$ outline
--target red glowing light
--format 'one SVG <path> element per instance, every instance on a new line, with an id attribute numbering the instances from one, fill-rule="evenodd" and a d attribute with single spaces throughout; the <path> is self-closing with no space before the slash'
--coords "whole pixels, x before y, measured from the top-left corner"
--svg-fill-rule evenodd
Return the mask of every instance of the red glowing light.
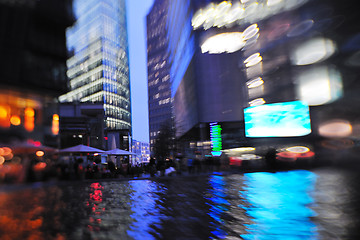
<path id="1" fill-rule="evenodd" d="M 315 153 L 311 151 L 305 153 L 301 153 L 296 157 L 301 158 L 310 158 L 315 156 Z"/>
<path id="2" fill-rule="evenodd" d="M 40 163 L 35 164 L 33 168 L 35 171 L 39 171 L 43 170 L 46 166 L 47 164 L 44 162 L 38 162 Z"/>
<path id="3" fill-rule="evenodd" d="M 91 185 L 90 186 L 93 192 L 91 193 L 90 194 L 90 201 L 87 202 L 87 206 L 90 206 L 91 208 L 92 213 L 97 216 L 101 215 L 105 210 L 105 208 L 100 208 L 98 204 L 102 202 L 102 189 L 104 189 L 105 188 L 99 184 L 101 183 L 96 182 L 95 183 L 91 183 Z M 102 220 L 98 217 L 95 218 L 91 217 L 90 216 L 89 221 L 91 225 L 88 225 L 89 230 L 92 231 L 99 231 L 99 227 L 97 226 L 99 223 L 100 225 Z"/>
<path id="4" fill-rule="evenodd" d="M 242 159 L 237 157 L 230 157 L 230 162 L 229 164 L 233 166 L 241 166 L 242 163 Z"/>
<path id="5" fill-rule="evenodd" d="M 296 161 L 297 157 L 296 158 L 297 154 L 296 153 L 288 152 L 279 152 L 281 153 L 277 153 L 277 158 L 278 160 L 287 161 L 291 162 Z"/>
<path id="6" fill-rule="evenodd" d="M 32 145 L 36 147 L 40 147 L 41 146 L 41 142 L 39 141 L 35 141 L 31 139 L 29 139 L 28 138 L 27 143 Z"/>
<path id="7" fill-rule="evenodd" d="M 92 193 L 90 193 L 90 199 L 94 201 L 101 202 L 102 202 L 102 191 L 100 191 L 104 188 L 99 184 L 101 183 L 93 183 L 89 186 L 94 189 L 94 192 Z"/>
<path id="8" fill-rule="evenodd" d="M 286 152 L 283 152 L 277 153 L 277 158 L 278 160 L 287 161 L 293 162 L 299 159 L 302 159 L 311 158 L 315 156 L 315 153 L 311 151 L 303 153 Z"/>

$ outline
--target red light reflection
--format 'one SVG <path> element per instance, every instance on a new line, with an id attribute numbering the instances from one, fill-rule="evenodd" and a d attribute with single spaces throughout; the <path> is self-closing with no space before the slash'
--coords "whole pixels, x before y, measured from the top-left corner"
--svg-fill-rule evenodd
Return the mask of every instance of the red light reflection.
<path id="1" fill-rule="evenodd" d="M 90 199 L 95 201 L 98 202 L 102 202 L 102 194 L 101 190 L 95 190 L 93 191 L 95 192 L 90 194 Z"/>
<path id="2" fill-rule="evenodd" d="M 102 202 L 103 201 L 102 196 L 102 191 L 104 188 L 100 183 L 96 182 L 91 184 L 90 187 L 92 191 L 89 195 L 89 201 L 87 201 L 86 206 L 90 207 L 92 214 L 89 218 L 89 222 L 88 229 L 91 231 L 100 231 L 100 225 L 102 221 L 100 217 L 100 216 L 105 210 L 106 209 L 100 206 L 99 206 Z"/>
<path id="3" fill-rule="evenodd" d="M 242 159 L 238 157 L 230 157 L 230 163 L 228 163 L 232 166 L 241 166 L 242 164 Z"/>
<path id="4" fill-rule="evenodd" d="M 277 159 L 281 161 L 284 161 L 293 162 L 299 159 L 302 159 L 311 158 L 315 156 L 315 153 L 312 151 L 308 151 L 310 152 L 301 153 L 287 152 L 283 152 L 277 153 Z"/>

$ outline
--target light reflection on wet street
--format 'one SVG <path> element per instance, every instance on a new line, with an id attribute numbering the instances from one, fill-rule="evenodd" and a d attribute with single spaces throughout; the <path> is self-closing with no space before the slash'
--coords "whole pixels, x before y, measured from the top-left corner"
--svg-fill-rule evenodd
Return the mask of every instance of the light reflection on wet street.
<path id="1" fill-rule="evenodd" d="M 356 171 L 327 169 L 320 169 L 315 171 L 297 170 L 272 173 L 268 172 L 260 172 L 240 174 L 215 174 L 196 176 L 183 176 L 133 180 L 119 180 L 47 183 L 22 186 L 4 186 L 0 194 L 0 239 L 359 239 L 359 188 L 359 177 Z"/>

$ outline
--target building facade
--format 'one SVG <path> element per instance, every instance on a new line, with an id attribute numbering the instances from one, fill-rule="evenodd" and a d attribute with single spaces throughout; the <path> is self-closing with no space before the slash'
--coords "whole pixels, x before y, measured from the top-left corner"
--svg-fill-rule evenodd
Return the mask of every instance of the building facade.
<path id="1" fill-rule="evenodd" d="M 224 123 L 222 128 L 223 132 L 223 136 L 228 135 L 226 139 L 224 138 L 223 144 L 229 147 L 241 144 L 244 138 L 243 129 L 243 115 L 242 110 L 245 106 L 247 98 L 243 83 L 244 74 L 238 66 L 238 60 L 241 56 L 241 52 L 234 52 L 231 54 L 204 54 L 201 50 L 201 43 L 211 34 L 216 34 L 216 32 L 196 31 L 192 26 L 192 19 L 197 9 L 207 6 L 208 1 L 192 1 L 172 1 L 169 7 L 167 23 L 168 25 L 169 49 L 171 68 L 170 73 L 175 127 L 177 140 L 183 143 L 181 151 L 187 155 L 192 155 L 200 153 L 203 156 L 209 154 L 211 149 L 210 136 L 210 124 L 218 122 Z"/>
<path id="2" fill-rule="evenodd" d="M 61 116 L 60 127 L 60 148 L 65 148 L 74 146 L 80 144 L 91 146 L 101 149 L 105 149 L 108 141 L 104 135 L 105 122 L 104 121 L 104 111 L 102 103 L 93 103 L 83 102 L 81 103 L 61 103 L 59 107 L 59 115 Z"/>
<path id="3" fill-rule="evenodd" d="M 135 156 L 131 156 L 132 160 L 132 162 L 135 166 L 137 164 L 148 163 L 150 159 L 150 147 L 149 143 L 147 143 L 139 141 L 133 139 L 132 144 L 132 152 L 136 154 Z"/>
<path id="4" fill-rule="evenodd" d="M 0 143 L 7 144 L 14 142 L 34 142 L 58 148 L 59 117 L 58 112 L 57 97 L 67 91 L 66 61 L 67 57 L 65 30 L 74 23 L 74 18 L 71 0 L 60 1 L 54 0 L 42 0 L 38 1 L 0 1 L 0 20 L 0 52 L 1 56 L 0 63 Z"/>
<path id="5" fill-rule="evenodd" d="M 208 149 L 214 149 L 214 139 L 222 138 L 221 145 L 217 139 L 216 151 L 250 145 L 279 145 L 296 143 L 303 144 L 309 143 L 309 148 L 331 148 L 333 143 L 340 143 L 342 149 L 356 145 L 359 124 L 355 106 L 359 106 L 359 97 L 354 93 L 359 90 L 356 71 L 358 48 L 358 27 L 355 23 L 358 19 L 357 13 L 351 9 L 356 3 L 350 0 L 345 3 L 314 0 L 294 1 L 290 0 L 276 1 L 186 1 L 174 0 L 169 3 L 166 29 L 169 40 L 169 56 L 171 89 L 175 127 L 178 139 L 183 140 L 190 154 Z M 284 133 L 284 127 L 302 128 L 311 122 L 311 128 L 299 133 Z M 274 133 L 267 136 L 267 131 L 275 126 L 261 123 L 262 119 L 275 124 L 280 121 L 284 124 Z M 264 132 L 261 136 L 249 134 L 248 128 L 260 123 L 259 128 L 253 130 Z M 291 104 L 298 101 L 302 103 L 294 107 L 296 114 L 285 111 Z M 269 111 L 267 115 L 256 114 L 268 108 L 276 107 L 277 111 Z M 306 115 L 296 108 L 301 105 L 308 109 Z M 300 119 L 306 121 L 294 126 L 292 121 Z M 284 104 L 279 108 L 272 104 Z M 332 127 L 343 130 L 338 133 Z M 248 112 L 255 113 L 249 118 Z"/>
<path id="6" fill-rule="evenodd" d="M 129 73 L 128 44 L 125 0 L 74 0 L 74 10 L 76 18 L 76 24 L 67 30 L 67 40 L 68 50 L 71 55 L 67 62 L 70 91 L 59 98 L 60 102 L 85 102 L 100 103 L 103 105 L 105 125 L 103 137 L 116 140 L 116 147 L 127 150 L 130 148 L 132 131 L 131 120 L 130 84 Z M 111 148 L 113 143 L 108 142 L 105 148 Z"/>
<path id="7" fill-rule="evenodd" d="M 151 152 L 153 150 L 155 142 L 158 137 L 162 127 L 167 124 L 172 124 L 172 108 L 170 74 L 170 67 L 168 49 L 168 38 L 166 34 L 166 22 L 169 0 L 155 0 L 152 8 L 147 16 L 147 56 L 148 78 L 148 99 L 149 121 L 149 135 Z"/>

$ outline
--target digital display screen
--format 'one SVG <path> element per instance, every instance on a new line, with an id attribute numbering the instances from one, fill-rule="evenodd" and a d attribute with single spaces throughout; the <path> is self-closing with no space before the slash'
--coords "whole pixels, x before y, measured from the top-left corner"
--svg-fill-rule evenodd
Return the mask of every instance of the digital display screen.
<path id="1" fill-rule="evenodd" d="M 311 133 L 311 126 L 310 121 L 309 106 L 305 103 L 301 101 L 295 101 L 291 102 L 286 102 L 262 105 L 249 107 L 244 109 L 245 133 L 246 137 L 280 137 L 303 136 L 307 135 Z"/>
<path id="2" fill-rule="evenodd" d="M 210 123 L 210 136 L 212 148 L 212 155 L 215 156 L 220 156 L 222 152 L 221 153 L 222 147 L 222 142 L 221 129 L 222 131 L 221 125 L 216 122 L 214 123 Z"/>

